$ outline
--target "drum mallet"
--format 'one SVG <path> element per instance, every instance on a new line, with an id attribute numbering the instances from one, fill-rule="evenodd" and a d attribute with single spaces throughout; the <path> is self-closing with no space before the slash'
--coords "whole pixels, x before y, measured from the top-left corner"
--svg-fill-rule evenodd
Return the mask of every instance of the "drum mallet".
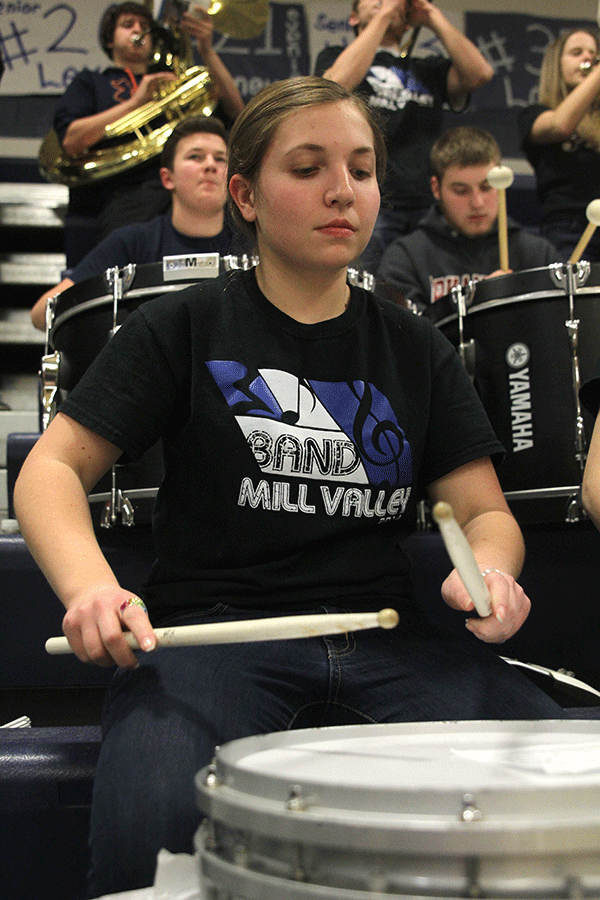
<path id="1" fill-rule="evenodd" d="M 584 251 L 592 237 L 596 229 L 600 224 L 600 199 L 594 199 L 586 206 L 586 216 L 588 220 L 588 224 L 585 229 L 569 260 L 572 265 L 579 262 Z"/>
<path id="2" fill-rule="evenodd" d="M 471 599 L 478 614 L 484 618 L 490 615 L 492 610 L 490 598 L 484 578 L 480 571 L 470 546 L 462 530 L 454 517 L 452 507 L 446 502 L 437 502 L 432 509 L 432 515 L 438 526 L 448 554 L 462 581 Z"/>
<path id="3" fill-rule="evenodd" d="M 490 185 L 498 191 L 498 225 L 499 247 L 500 267 L 502 271 L 509 271 L 508 244 L 507 210 L 506 203 L 506 189 L 513 183 L 514 177 L 514 173 L 508 166 L 502 165 L 497 165 L 491 169 L 487 176 L 487 180 Z"/>
<path id="4" fill-rule="evenodd" d="M 379 627 L 389 629 L 396 627 L 400 618 L 396 610 L 387 608 L 376 612 L 315 614 L 199 624 L 158 628 L 154 629 L 159 647 L 173 647 L 304 638 L 349 632 Z M 59 655 L 73 652 L 66 637 L 52 637 L 45 642 L 46 652 L 52 655 Z M 133 633 L 125 632 L 124 637 L 131 648 L 140 649 Z"/>

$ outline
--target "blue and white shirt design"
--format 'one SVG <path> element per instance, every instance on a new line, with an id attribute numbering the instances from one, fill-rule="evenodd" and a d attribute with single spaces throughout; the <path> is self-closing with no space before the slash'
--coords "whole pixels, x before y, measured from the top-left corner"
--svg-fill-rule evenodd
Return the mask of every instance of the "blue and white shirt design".
<path id="1" fill-rule="evenodd" d="M 401 514 L 409 498 L 413 477 L 411 448 L 387 398 L 372 385 L 364 382 L 326 382 L 300 379 L 291 373 L 274 369 L 249 370 L 243 364 L 229 360 L 207 361 L 207 366 L 228 404 L 262 472 L 274 478 L 321 481 L 321 499 L 328 514 L 360 509 L 360 514 L 384 518 Z M 363 486 L 355 490 L 344 491 L 342 485 Z M 326 482 L 335 482 L 341 486 L 333 492 Z M 246 496 L 249 489 L 247 483 L 241 495 Z"/>
<path id="2" fill-rule="evenodd" d="M 402 68 L 373 65 L 369 70 L 366 79 L 373 93 L 368 99 L 369 105 L 390 111 L 403 110 L 410 101 L 426 107 L 434 107 L 434 98 L 432 92 L 410 71 Z"/>

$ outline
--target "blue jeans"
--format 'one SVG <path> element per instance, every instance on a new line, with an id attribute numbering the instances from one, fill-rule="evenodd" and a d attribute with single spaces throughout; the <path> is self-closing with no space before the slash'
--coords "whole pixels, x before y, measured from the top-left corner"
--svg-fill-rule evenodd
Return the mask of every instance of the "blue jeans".
<path id="1" fill-rule="evenodd" d="M 118 672 L 109 690 L 105 712 L 103 744 L 95 780 L 91 835 L 92 857 L 90 897 L 152 885 L 158 851 L 162 846 L 173 852 L 193 853 L 193 836 L 201 819 L 194 797 L 193 776 L 212 759 L 215 746 L 246 736 L 306 727 L 413 721 L 567 718 L 561 707 L 466 631 L 464 639 L 441 630 L 419 611 L 402 611 L 400 624 L 393 631 L 371 630 L 313 639 L 216 645 L 160 650 L 141 656 L 139 669 Z M 263 617 L 269 613 L 218 607 L 201 616 L 177 619 L 177 623 Z M 338 607 L 297 612 L 337 612 Z"/>

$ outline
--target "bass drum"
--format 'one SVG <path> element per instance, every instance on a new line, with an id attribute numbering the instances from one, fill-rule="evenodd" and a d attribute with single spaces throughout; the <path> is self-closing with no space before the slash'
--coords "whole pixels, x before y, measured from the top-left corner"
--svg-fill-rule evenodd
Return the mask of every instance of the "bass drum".
<path id="1" fill-rule="evenodd" d="M 167 257 L 161 262 L 110 270 L 104 275 L 96 276 L 76 284 L 59 294 L 55 302 L 49 336 L 49 343 L 57 357 L 56 394 L 59 403 L 67 396 L 108 342 L 114 332 L 140 304 L 156 297 L 178 291 L 230 269 L 251 267 L 255 262 L 251 257 L 220 257 L 216 254 L 200 254 L 196 257 Z M 134 463 L 119 463 L 100 480 L 89 497 L 95 527 L 111 527 L 118 525 L 146 524 L 150 522 L 156 494 L 163 477 L 162 447 L 160 442 Z M 119 279 L 115 287 L 108 274 Z"/>
<path id="2" fill-rule="evenodd" d="M 600 265 L 593 264 L 584 283 L 578 284 L 573 295 L 573 316 L 568 294 L 556 279 L 556 272 L 565 269 L 560 265 L 522 271 L 477 282 L 465 313 L 460 318 L 455 293 L 439 299 L 423 312 L 459 349 L 461 344 L 460 325 L 467 366 L 495 431 L 506 450 L 506 458 L 498 470 L 499 479 L 511 505 L 521 511 L 520 521 L 565 521 L 570 503 L 579 492 L 587 443 L 593 424 L 590 417 L 579 409 L 577 395 L 577 372 L 581 381 L 592 375 L 600 354 Z M 572 335 L 573 319 L 578 321 L 576 339 Z"/>
<path id="3" fill-rule="evenodd" d="M 217 749 L 214 762 L 196 776 L 198 803 L 206 818 L 196 837 L 202 893 L 209 900 L 377 900 L 456 897 L 517 898 L 600 897 L 600 723 L 591 721 L 419 723 L 353 726 L 301 730 L 236 740 Z"/>

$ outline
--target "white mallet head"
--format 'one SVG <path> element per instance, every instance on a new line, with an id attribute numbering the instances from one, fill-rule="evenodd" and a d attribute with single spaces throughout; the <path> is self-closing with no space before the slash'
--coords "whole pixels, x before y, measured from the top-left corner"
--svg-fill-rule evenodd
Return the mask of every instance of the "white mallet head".
<path id="1" fill-rule="evenodd" d="M 514 177 L 513 171 L 507 166 L 501 165 L 497 165 L 491 169 L 487 176 L 488 183 L 495 189 L 506 189 L 513 183 Z"/>
<path id="2" fill-rule="evenodd" d="M 600 199 L 595 199 L 588 204 L 586 208 L 586 215 L 589 222 L 596 226 L 600 226 Z"/>

